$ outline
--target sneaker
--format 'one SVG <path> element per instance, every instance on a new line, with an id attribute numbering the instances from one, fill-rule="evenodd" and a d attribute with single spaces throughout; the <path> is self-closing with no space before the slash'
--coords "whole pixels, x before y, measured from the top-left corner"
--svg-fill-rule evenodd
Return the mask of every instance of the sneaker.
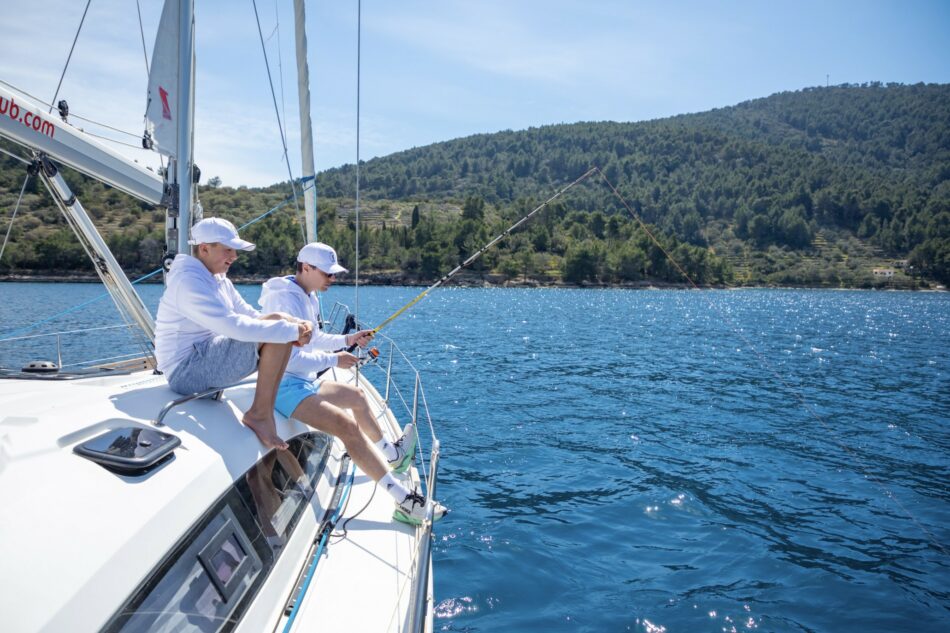
<path id="1" fill-rule="evenodd" d="M 408 524 L 417 526 L 422 524 L 426 515 L 426 498 L 414 490 L 400 503 L 397 506 L 392 517 L 396 520 Z M 435 506 L 433 514 L 433 522 L 439 521 L 448 511 L 441 503 L 435 501 Z"/>
<path id="2" fill-rule="evenodd" d="M 417 437 L 413 423 L 409 423 L 404 427 L 402 436 L 393 444 L 396 451 L 396 457 L 388 462 L 391 469 L 394 473 L 400 474 L 406 472 L 414 461 L 415 451 L 417 444 Z"/>

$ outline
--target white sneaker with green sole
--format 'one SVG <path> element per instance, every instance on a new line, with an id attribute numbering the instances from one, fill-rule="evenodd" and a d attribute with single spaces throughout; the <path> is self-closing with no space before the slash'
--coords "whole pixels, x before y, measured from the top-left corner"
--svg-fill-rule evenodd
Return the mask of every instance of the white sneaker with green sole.
<path id="1" fill-rule="evenodd" d="M 393 515 L 395 520 L 412 525 L 421 525 L 425 519 L 426 515 L 426 498 L 414 490 L 400 503 L 398 503 Z M 435 507 L 433 513 L 433 522 L 439 521 L 448 511 L 440 502 L 434 502 Z"/>
<path id="2" fill-rule="evenodd" d="M 404 427 L 402 436 L 392 444 L 396 450 L 396 457 L 388 462 L 391 469 L 394 473 L 400 474 L 406 472 L 412 464 L 414 460 L 415 451 L 417 444 L 417 435 L 413 423 L 409 423 Z"/>

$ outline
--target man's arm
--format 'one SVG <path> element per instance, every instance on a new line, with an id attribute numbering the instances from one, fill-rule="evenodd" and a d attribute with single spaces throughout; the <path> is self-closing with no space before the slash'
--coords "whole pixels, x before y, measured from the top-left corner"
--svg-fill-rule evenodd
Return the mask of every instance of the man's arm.
<path id="1" fill-rule="evenodd" d="M 283 343 L 299 341 L 305 336 L 298 324 L 283 319 L 265 320 L 232 311 L 214 294 L 209 294 L 206 289 L 202 289 L 200 284 L 188 283 L 188 279 L 183 279 L 178 289 L 177 298 L 177 306 L 180 313 L 187 318 L 217 334 L 241 341 Z"/>

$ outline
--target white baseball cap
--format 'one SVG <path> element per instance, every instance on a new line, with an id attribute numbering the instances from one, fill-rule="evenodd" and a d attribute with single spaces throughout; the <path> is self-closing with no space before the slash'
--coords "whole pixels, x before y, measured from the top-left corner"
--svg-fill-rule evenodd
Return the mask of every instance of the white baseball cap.
<path id="1" fill-rule="evenodd" d="M 336 252 L 333 248 L 326 244 L 318 242 L 314 242 L 306 245 L 301 249 L 296 260 L 316 267 L 326 274 L 335 274 L 347 272 L 347 269 L 339 265 Z"/>
<path id="2" fill-rule="evenodd" d="M 206 218 L 195 224 L 191 229 L 192 238 L 188 243 L 192 245 L 218 243 L 237 250 L 251 251 L 255 249 L 255 244 L 239 238 L 237 230 L 231 222 L 221 218 Z"/>

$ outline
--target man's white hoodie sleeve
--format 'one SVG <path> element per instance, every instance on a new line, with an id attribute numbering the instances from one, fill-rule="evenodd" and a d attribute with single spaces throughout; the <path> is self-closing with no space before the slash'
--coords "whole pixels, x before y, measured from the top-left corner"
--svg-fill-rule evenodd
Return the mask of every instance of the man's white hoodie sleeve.
<path id="1" fill-rule="evenodd" d="M 177 306 L 180 313 L 189 319 L 215 333 L 238 341 L 253 342 L 287 343 L 298 340 L 299 330 L 296 324 L 282 320 L 262 320 L 256 317 L 256 312 L 242 301 L 255 315 L 242 314 L 228 309 L 221 301 L 209 300 L 206 287 L 198 278 L 191 283 L 179 283 L 177 290 Z"/>

